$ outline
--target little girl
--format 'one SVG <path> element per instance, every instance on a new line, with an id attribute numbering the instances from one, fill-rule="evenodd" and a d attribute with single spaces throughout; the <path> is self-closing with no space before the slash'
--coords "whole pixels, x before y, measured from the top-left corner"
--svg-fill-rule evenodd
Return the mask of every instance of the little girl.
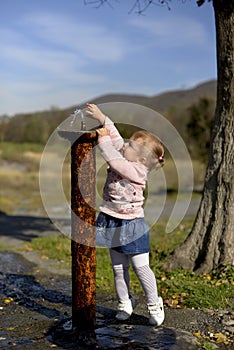
<path id="1" fill-rule="evenodd" d="M 144 198 L 143 194 L 146 184 L 148 172 L 164 165 L 164 149 L 162 144 L 157 137 L 146 131 L 139 131 L 133 134 L 128 143 L 125 143 L 111 120 L 103 114 L 96 105 L 87 103 L 87 115 L 99 121 L 103 128 L 97 129 L 98 137 L 98 144 L 103 157 L 108 164 L 107 177 L 103 193 L 103 201 L 100 207 L 100 212 L 97 219 L 97 241 L 98 245 L 102 245 L 110 248 L 110 255 L 113 269 L 115 286 L 118 299 L 118 310 L 116 316 L 118 320 L 127 320 L 131 315 L 136 302 L 130 293 L 130 287 L 129 268 L 131 263 L 136 274 L 141 284 L 146 296 L 149 315 L 149 324 L 158 326 L 161 325 L 164 319 L 164 311 L 162 298 L 158 296 L 156 280 L 154 274 L 149 265 L 149 229 L 147 223 L 145 222 L 143 206 Z"/>

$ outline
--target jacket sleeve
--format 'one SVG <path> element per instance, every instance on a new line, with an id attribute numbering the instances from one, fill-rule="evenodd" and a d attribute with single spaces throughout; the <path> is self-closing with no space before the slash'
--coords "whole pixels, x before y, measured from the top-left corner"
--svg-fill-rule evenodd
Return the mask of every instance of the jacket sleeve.
<path id="1" fill-rule="evenodd" d="M 110 136 L 104 136 L 99 139 L 98 143 L 101 153 L 103 157 L 113 170 L 122 176 L 130 181 L 141 184 L 145 182 L 147 177 L 147 169 L 144 165 L 140 165 L 137 163 L 126 160 L 120 152 L 114 148 L 112 141 Z"/>
<path id="2" fill-rule="evenodd" d="M 104 126 L 109 132 L 109 135 L 112 142 L 113 146 L 116 150 L 120 150 L 123 146 L 124 142 L 123 138 L 122 138 L 114 124 L 109 117 L 106 117 L 105 121 Z"/>

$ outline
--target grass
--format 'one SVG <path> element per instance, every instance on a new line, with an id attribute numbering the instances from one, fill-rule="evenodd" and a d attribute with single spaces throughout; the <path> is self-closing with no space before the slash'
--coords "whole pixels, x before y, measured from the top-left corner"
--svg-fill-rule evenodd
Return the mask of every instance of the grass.
<path id="1" fill-rule="evenodd" d="M 229 308 L 233 294 L 233 271 L 230 267 L 225 270 L 222 275 L 214 273 L 210 275 L 197 276 L 191 272 L 180 270 L 170 272 L 166 272 L 162 270 L 163 263 L 173 249 L 184 241 L 190 230 L 192 225 L 192 220 L 185 220 L 173 233 L 165 234 L 165 222 L 158 222 L 151 230 L 151 265 L 157 279 L 158 288 L 160 293 L 163 297 L 165 302 L 169 307 L 222 308 Z M 0 144 L 0 163 L 6 161 L 8 165 L 14 165 L 12 166 L 2 167 L 0 179 L 1 184 L 0 203 L 0 211 L 10 214 L 15 213 L 17 208 L 28 214 L 35 213 L 43 215 L 44 213 L 40 195 L 38 180 L 39 176 L 38 172 L 43 145 L 33 144 L 25 144 L 7 143 L 5 142 Z M 57 260 L 63 261 L 67 267 L 71 265 L 70 245 L 70 241 L 65 237 L 59 235 L 55 237 L 50 237 L 38 238 L 27 244 L 26 249 L 30 249 L 38 251 L 42 256 Z M 99 247 L 97 250 L 97 289 L 101 290 L 114 292 L 113 277 L 108 251 Z M 105 167 L 97 156 L 98 192 L 101 194 L 103 183 L 105 176 Z M 165 167 L 165 171 L 167 168 L 167 184 L 169 188 L 173 188 L 174 184 L 174 173 L 169 170 L 174 168 L 169 159 Z M 132 270 L 131 271 L 132 290 L 136 293 L 142 292 L 141 287 Z M 69 179 L 69 171 L 64 171 L 64 188 L 68 187 Z M 203 174 L 204 165 L 195 163 L 194 168 L 199 169 L 199 173 Z"/>
<path id="2" fill-rule="evenodd" d="M 171 308 L 229 309 L 233 307 L 232 303 L 234 291 L 234 284 L 233 277 L 234 267 L 228 266 L 221 272 L 214 272 L 211 274 L 197 275 L 192 272 L 180 269 L 175 271 L 167 272 L 162 269 L 163 263 L 173 249 L 183 241 L 188 234 L 192 221 L 187 220 L 170 235 L 170 239 L 165 239 L 165 223 L 161 222 L 152 229 L 151 240 L 151 247 L 150 260 L 151 266 L 155 274 L 159 291 L 163 298 L 166 305 Z M 64 261 L 67 267 L 71 265 L 70 240 L 62 235 L 57 236 L 37 238 L 33 240 L 25 246 L 25 249 L 37 250 L 41 256 Z M 114 293 L 113 275 L 108 250 L 103 248 L 97 248 L 96 254 L 97 258 L 96 283 L 97 290 L 105 292 Z M 132 291 L 136 294 L 142 293 L 141 287 L 132 269 L 130 269 Z"/>
<path id="3" fill-rule="evenodd" d="M 1 142 L 0 145 L 0 164 L 1 168 L 0 181 L 1 185 L 0 200 L 0 211 L 1 211 L 7 214 L 30 213 L 40 212 L 40 215 L 44 213 L 42 206 L 39 188 L 39 173 L 38 173 L 41 155 L 43 149 L 43 145 L 24 143 Z"/>
<path id="4" fill-rule="evenodd" d="M 0 147 L 1 153 L 1 157 L 6 160 L 11 161 L 19 161 L 19 157 L 22 156 L 22 153 L 27 152 L 41 153 L 43 150 L 44 146 L 40 144 L 34 143 L 23 143 L 5 142 L 1 142 Z"/>
<path id="5" fill-rule="evenodd" d="M 39 169 L 41 157 L 44 147 L 43 145 L 30 143 L 20 143 L 2 142 L 0 145 L 0 164 L 1 168 L 0 181 L 1 186 L 0 197 L 0 211 L 10 214 L 16 214 L 33 215 L 36 211 L 36 215 L 44 215 L 45 213 L 41 200 L 39 185 Z M 98 194 L 97 199 L 97 205 L 99 205 L 100 200 L 106 175 L 106 167 L 105 163 L 97 151 L 97 181 L 96 185 Z M 175 167 L 169 158 L 165 166 L 165 171 L 167 179 L 167 186 L 171 191 L 170 197 L 175 196 L 177 185 L 177 177 L 175 171 Z M 70 159 L 69 154 L 65 157 L 62 177 L 63 189 L 67 200 L 70 201 Z M 56 148 L 55 150 L 50 149 L 51 153 L 46 156 L 51 157 L 51 164 L 53 164 L 53 157 L 58 157 L 60 151 Z M 199 169 L 199 174 L 203 173 L 202 169 L 205 165 L 194 163 L 194 169 Z M 51 170 L 47 175 L 57 179 L 58 175 Z M 182 161 L 180 166 L 185 166 Z M 160 188 L 160 184 L 156 185 Z M 197 181 L 200 182 L 200 177 Z"/>
<path id="6" fill-rule="evenodd" d="M 229 266 L 225 267 L 222 272 L 215 272 L 198 276 L 191 272 L 180 269 L 170 272 L 165 272 L 162 267 L 165 260 L 173 249 L 184 241 L 190 231 L 192 224 L 192 220 L 184 220 L 182 224 L 170 234 L 165 234 L 165 222 L 159 222 L 151 229 L 151 242 L 150 263 L 156 277 L 159 291 L 164 300 L 164 304 L 171 308 L 229 309 L 233 309 L 234 281 L 233 283 L 234 268 Z M 13 214 L 18 213 L 16 209 L 21 209 L 20 213 L 45 215 L 41 200 L 39 186 L 39 167 L 41 155 L 45 146 L 31 143 L 18 143 L 2 142 L 0 146 L 0 165 L 6 163 L 11 166 L 1 167 L 0 181 L 1 185 L 0 200 L 0 213 Z M 70 240 L 61 234 L 53 237 L 43 237 L 37 238 L 25 244 L 24 249 L 29 251 L 36 250 L 43 259 L 48 258 L 61 262 L 61 267 L 71 269 L 71 257 Z M 97 259 L 96 282 L 97 290 L 105 292 L 114 293 L 113 275 L 108 250 L 97 247 Z M 165 167 L 167 186 L 175 197 L 177 185 L 177 174 L 172 161 L 167 160 Z M 97 189 L 100 197 L 105 179 L 106 167 L 101 159 L 97 156 Z M 205 166 L 201 162 L 193 161 L 194 176 L 196 188 L 200 188 L 204 178 Z M 68 198 L 70 178 L 69 170 L 70 159 L 68 154 L 64 162 L 63 177 L 64 190 Z M 132 293 L 142 293 L 142 289 L 132 269 L 130 269 Z M 200 345 L 203 349 L 209 350 L 213 349 L 213 345 L 205 340 L 199 339 Z M 0 245 L 0 250 L 7 249 Z"/>

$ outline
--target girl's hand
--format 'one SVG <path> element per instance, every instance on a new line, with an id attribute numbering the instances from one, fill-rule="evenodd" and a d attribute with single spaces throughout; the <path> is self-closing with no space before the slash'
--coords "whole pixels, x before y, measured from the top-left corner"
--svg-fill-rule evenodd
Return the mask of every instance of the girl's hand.
<path id="1" fill-rule="evenodd" d="M 100 128 L 96 130 L 98 135 L 98 138 L 100 138 L 104 136 L 108 136 L 109 135 L 109 131 L 105 128 Z"/>
<path id="2" fill-rule="evenodd" d="M 90 117 L 97 120 L 103 125 L 105 122 L 105 116 L 101 111 L 95 104 L 87 103 L 86 115 L 89 117 Z"/>

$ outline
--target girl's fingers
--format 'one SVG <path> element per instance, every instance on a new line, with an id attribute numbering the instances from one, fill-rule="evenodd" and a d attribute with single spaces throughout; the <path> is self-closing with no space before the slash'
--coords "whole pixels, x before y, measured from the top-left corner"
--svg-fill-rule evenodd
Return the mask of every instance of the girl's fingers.
<path id="1" fill-rule="evenodd" d="M 105 128 L 99 128 L 101 129 L 97 129 L 98 136 L 101 137 L 109 135 L 109 133 L 107 129 Z"/>

